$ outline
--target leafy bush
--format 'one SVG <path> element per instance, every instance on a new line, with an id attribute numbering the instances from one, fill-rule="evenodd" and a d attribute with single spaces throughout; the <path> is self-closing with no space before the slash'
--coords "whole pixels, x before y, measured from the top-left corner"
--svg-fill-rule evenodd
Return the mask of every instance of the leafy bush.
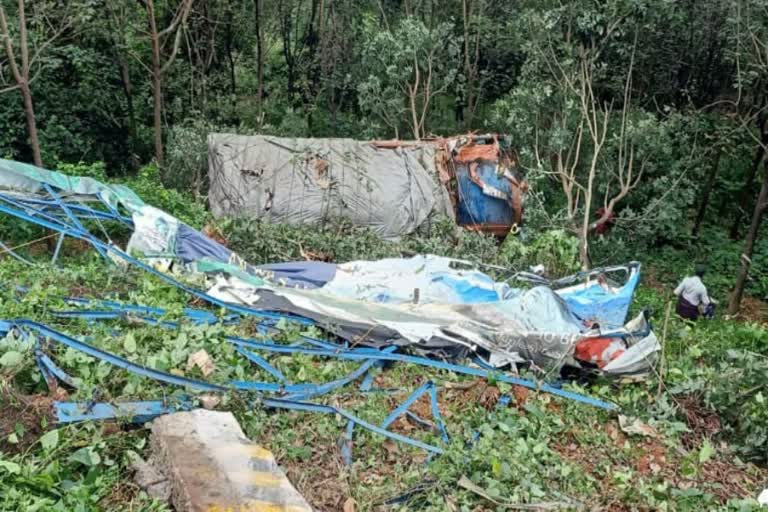
<path id="1" fill-rule="evenodd" d="M 706 400 L 711 407 L 717 411 L 723 422 L 725 432 L 735 445 L 737 453 L 762 464 L 768 464 L 768 385 L 768 357 L 749 352 L 730 351 L 727 359 L 720 362 L 712 376 L 707 389 Z"/>
<path id="2" fill-rule="evenodd" d="M 145 203 L 167 212 L 193 227 L 200 228 L 204 225 L 208 217 L 205 205 L 194 199 L 191 195 L 163 186 L 159 170 L 155 164 L 150 164 L 140 169 L 136 177 L 120 182 L 138 194 Z"/>
<path id="3" fill-rule="evenodd" d="M 579 269 L 578 239 L 563 230 L 550 230 L 542 233 L 535 238 L 526 240 L 511 236 L 506 238 L 501 247 L 502 258 L 514 263 L 518 268 L 540 264 L 544 265 L 549 275 L 554 276 L 561 276 L 571 274 Z"/>
<path id="4" fill-rule="evenodd" d="M 309 252 L 339 262 L 358 260 L 371 260 L 389 257 L 398 257 L 416 254 L 434 254 L 490 264 L 504 265 L 508 264 L 499 251 L 497 239 L 489 235 L 457 229 L 449 219 L 440 219 L 433 223 L 428 233 L 416 233 L 403 237 L 398 241 L 389 242 L 383 241 L 370 229 L 358 227 L 345 220 L 336 220 L 330 226 L 322 228 L 312 225 L 271 224 L 260 220 L 239 218 L 222 221 L 221 227 L 232 248 L 252 264 L 303 259 Z"/>

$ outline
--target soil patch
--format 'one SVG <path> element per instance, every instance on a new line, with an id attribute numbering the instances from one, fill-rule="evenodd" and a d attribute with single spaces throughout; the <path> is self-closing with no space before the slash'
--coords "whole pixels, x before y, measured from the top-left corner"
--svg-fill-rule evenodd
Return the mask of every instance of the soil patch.
<path id="1" fill-rule="evenodd" d="M 742 298 L 740 306 L 740 310 L 737 318 L 744 321 L 755 322 L 764 325 L 768 325 L 768 303 L 757 298 L 748 296 Z"/>
<path id="2" fill-rule="evenodd" d="M 0 451 L 7 453 L 20 453 L 36 442 L 39 437 L 43 434 L 47 426 L 53 424 L 54 420 L 52 409 L 53 398 L 45 395 L 24 395 L 17 392 L 5 384 L 0 383 L 0 431 Z M 10 442 L 9 437 L 15 433 L 16 442 Z"/>

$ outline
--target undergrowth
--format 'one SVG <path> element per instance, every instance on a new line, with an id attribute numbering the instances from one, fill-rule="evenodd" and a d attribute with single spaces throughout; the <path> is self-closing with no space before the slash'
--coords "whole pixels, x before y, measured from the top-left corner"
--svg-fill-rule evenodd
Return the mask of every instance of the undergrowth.
<path id="1" fill-rule="evenodd" d="M 321 510 L 337 510 L 349 496 L 355 499 L 360 510 L 372 510 L 393 499 L 409 510 L 472 510 L 500 503 L 555 503 L 588 508 L 633 502 L 640 510 L 748 510 L 755 506 L 754 493 L 766 476 L 748 463 L 766 464 L 766 327 L 752 323 L 717 321 L 690 325 L 672 316 L 667 325 L 663 387 L 655 377 L 642 383 L 620 385 L 600 379 L 573 388 L 618 403 L 624 413 L 655 426 L 662 438 L 652 442 L 618 432 L 614 415 L 533 392 L 513 403 L 512 407 L 494 408 L 499 394 L 516 391 L 506 386 L 407 365 L 397 365 L 378 372 L 376 386 L 392 391 L 363 395 L 349 387 L 327 398 L 376 424 L 414 389 L 428 379 L 438 383 L 442 408 L 452 439 L 445 455 L 429 460 L 422 451 L 395 443 L 361 429 L 355 431 L 354 464 L 347 469 L 340 463 L 339 440 L 347 424 L 338 417 L 295 412 L 277 412 L 263 409 L 254 395 L 225 396 L 220 408 L 233 411 L 249 437 L 272 450 L 294 483 Z M 185 366 L 190 353 L 204 348 L 215 360 L 215 371 L 207 380 L 267 379 L 221 339 L 229 332 L 253 337 L 252 326 L 195 326 L 184 322 L 180 310 L 189 304 L 189 296 L 134 269 L 112 268 L 92 253 L 67 252 L 61 269 L 46 265 L 30 268 L 6 259 L 0 265 L 0 306 L 6 318 L 35 318 L 72 335 L 89 336 L 90 343 L 150 367 L 202 378 L 199 369 Z M 131 483 L 129 466 L 134 455 L 147 456 L 147 430 L 95 424 L 56 427 L 49 418 L 39 418 L 41 435 L 29 442 L 21 420 L 2 432 L 0 443 L 0 479 L 0 510 L 164 510 Z M 333 251 L 333 258 L 350 259 L 395 256 L 406 246 L 413 250 L 458 256 L 462 250 L 477 250 L 488 261 L 503 263 L 496 242 L 477 234 L 462 234 L 454 246 L 444 246 L 445 238 L 415 237 L 390 245 L 369 237 L 250 223 L 240 242 L 227 230 L 231 243 L 256 262 L 288 259 L 298 251 Z M 183 399 L 183 390 L 165 387 L 60 346 L 51 352 L 64 369 L 78 379 L 78 390 L 68 390 L 70 400 Z M 168 308 L 168 319 L 183 321 L 179 331 L 118 321 L 90 323 L 55 318 L 51 312 L 69 308 L 60 298 L 67 295 L 107 298 Z M 48 395 L 34 363 L 30 343 L 10 337 L 0 342 L 2 382 L 26 398 Z M 336 379 L 354 369 L 353 364 L 294 355 L 269 358 L 293 382 L 322 382 Z M 652 309 L 655 329 L 661 335 L 669 292 L 641 285 L 633 309 Z M 692 398 L 701 410 L 712 411 L 723 423 L 718 431 L 699 431 L 688 423 L 685 406 Z M 422 431 L 402 419 L 393 427 L 430 443 L 441 443 L 436 432 Z M 744 488 L 737 493 L 712 476 L 725 462 Z M 300 331 L 289 327 L 280 339 L 291 342 Z M 247 245 L 249 233 L 261 233 L 258 245 Z M 652 453 L 663 453 L 666 461 L 646 462 Z M 458 486 L 463 476 L 478 488 Z M 27 287 L 23 295 L 14 286 Z"/>

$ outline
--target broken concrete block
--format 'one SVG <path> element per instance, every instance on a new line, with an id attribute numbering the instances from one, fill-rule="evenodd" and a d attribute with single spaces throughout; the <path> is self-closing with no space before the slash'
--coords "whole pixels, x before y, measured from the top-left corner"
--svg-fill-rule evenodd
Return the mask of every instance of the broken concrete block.
<path id="1" fill-rule="evenodd" d="M 231 413 L 198 409 L 188 412 L 179 412 L 160 417 L 153 422 L 151 443 L 153 464 L 169 480 L 171 491 L 171 502 L 177 512 L 255 512 L 259 511 L 302 512 L 311 512 L 311 507 L 292 485 L 277 464 L 270 452 L 247 439 Z"/>
<path id="2" fill-rule="evenodd" d="M 170 499 L 171 491 L 168 479 L 157 470 L 154 465 L 148 463 L 141 458 L 137 458 L 131 462 L 131 467 L 135 472 L 135 480 L 138 486 L 147 493 L 151 497 L 167 503 Z"/>

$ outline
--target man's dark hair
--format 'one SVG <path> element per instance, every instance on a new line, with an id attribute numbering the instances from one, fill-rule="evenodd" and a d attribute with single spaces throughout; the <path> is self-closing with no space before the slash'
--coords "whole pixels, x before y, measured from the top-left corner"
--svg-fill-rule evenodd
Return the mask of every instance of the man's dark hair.
<path id="1" fill-rule="evenodd" d="M 697 264 L 695 267 L 695 275 L 699 277 L 703 277 L 706 271 L 706 266 L 703 264 Z"/>

